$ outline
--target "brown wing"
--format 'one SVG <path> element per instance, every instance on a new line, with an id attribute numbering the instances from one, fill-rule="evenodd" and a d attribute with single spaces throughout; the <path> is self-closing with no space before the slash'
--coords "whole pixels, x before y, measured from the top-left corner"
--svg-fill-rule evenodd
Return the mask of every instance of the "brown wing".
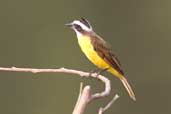
<path id="1" fill-rule="evenodd" d="M 102 58 L 115 69 L 120 73 L 123 75 L 124 75 L 123 71 L 122 71 L 120 63 L 116 56 L 113 54 L 111 49 L 108 45 L 103 39 L 96 35 L 91 35 L 93 36 L 91 41 L 93 45 L 95 50 L 101 58 Z"/>

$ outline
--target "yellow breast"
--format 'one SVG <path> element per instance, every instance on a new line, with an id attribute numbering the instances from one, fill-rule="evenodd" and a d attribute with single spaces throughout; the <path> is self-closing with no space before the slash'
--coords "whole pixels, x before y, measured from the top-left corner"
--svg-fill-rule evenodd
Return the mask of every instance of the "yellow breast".
<path id="1" fill-rule="evenodd" d="M 78 42 L 81 48 L 81 49 L 89 60 L 93 63 L 98 67 L 102 69 L 108 68 L 111 66 L 107 64 L 97 53 L 94 49 L 90 39 L 88 36 L 82 36 L 78 38 Z"/>

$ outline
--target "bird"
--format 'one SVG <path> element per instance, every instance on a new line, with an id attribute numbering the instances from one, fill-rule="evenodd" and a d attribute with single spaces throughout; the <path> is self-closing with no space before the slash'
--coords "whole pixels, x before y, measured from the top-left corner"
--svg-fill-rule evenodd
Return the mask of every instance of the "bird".
<path id="1" fill-rule="evenodd" d="M 132 100 L 136 101 L 136 98 L 134 93 L 130 85 L 125 77 L 123 70 L 121 69 L 121 65 L 119 60 L 118 60 L 116 56 L 113 52 L 110 45 L 101 37 L 97 34 L 94 31 L 90 23 L 87 19 L 83 18 L 82 18 L 74 20 L 70 23 L 64 24 L 73 30 L 75 31 L 78 41 L 78 43 L 82 51 L 91 62 L 98 68 L 102 70 L 105 70 L 109 72 L 121 80 L 122 83 L 126 89 L 129 95 Z"/>

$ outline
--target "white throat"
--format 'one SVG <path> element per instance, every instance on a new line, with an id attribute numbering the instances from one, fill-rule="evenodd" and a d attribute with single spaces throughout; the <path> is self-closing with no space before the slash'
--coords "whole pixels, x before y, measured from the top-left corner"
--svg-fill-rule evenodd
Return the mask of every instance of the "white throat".
<path id="1" fill-rule="evenodd" d="M 77 38 L 80 38 L 83 34 L 79 32 L 76 30 L 74 30 L 77 36 Z"/>

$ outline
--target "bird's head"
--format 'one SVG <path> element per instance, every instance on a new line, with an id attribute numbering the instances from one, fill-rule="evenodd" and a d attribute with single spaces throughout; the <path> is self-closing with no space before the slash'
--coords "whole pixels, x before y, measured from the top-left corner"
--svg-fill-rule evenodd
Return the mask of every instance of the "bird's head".
<path id="1" fill-rule="evenodd" d="M 83 18 L 79 19 L 81 20 L 74 20 L 73 22 L 66 24 L 65 25 L 69 27 L 75 31 L 77 35 L 77 36 L 84 35 L 82 34 L 87 33 L 93 31 L 92 28 L 92 27 L 87 19 Z"/>

